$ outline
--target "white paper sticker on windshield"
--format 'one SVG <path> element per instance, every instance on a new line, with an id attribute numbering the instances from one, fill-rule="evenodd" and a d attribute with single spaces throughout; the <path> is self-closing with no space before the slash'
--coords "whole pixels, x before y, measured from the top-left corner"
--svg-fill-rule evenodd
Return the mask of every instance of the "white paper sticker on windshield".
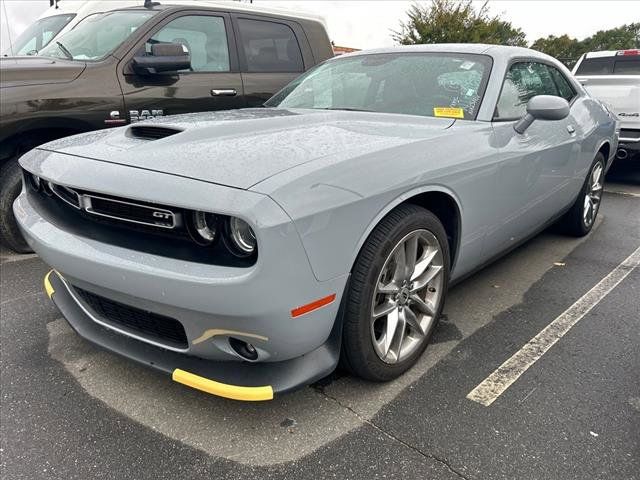
<path id="1" fill-rule="evenodd" d="M 471 61 L 466 61 L 462 63 L 459 68 L 463 69 L 468 70 L 474 66 L 475 64 L 475 62 Z"/>

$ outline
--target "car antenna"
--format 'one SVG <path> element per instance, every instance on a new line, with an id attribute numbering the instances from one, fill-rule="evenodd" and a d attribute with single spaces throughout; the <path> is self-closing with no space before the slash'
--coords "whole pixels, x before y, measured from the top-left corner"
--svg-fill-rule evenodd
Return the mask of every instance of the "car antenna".
<path id="1" fill-rule="evenodd" d="M 160 2 L 155 2 L 151 0 L 145 0 L 144 3 L 144 8 L 152 8 L 155 6 L 161 5 L 160 4 Z"/>

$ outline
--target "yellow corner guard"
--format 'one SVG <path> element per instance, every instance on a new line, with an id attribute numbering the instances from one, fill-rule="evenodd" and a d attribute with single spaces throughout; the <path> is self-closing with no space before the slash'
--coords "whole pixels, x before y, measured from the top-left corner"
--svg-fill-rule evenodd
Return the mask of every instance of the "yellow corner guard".
<path id="1" fill-rule="evenodd" d="M 50 282 L 50 277 L 54 270 L 51 270 L 45 275 L 44 280 L 44 288 L 46 293 L 49 298 L 50 299 L 51 299 L 54 293 L 54 289 Z"/>
<path id="2" fill-rule="evenodd" d="M 196 389 L 218 396 L 230 399 L 245 401 L 264 401 L 273 399 L 273 390 L 271 386 L 250 387 L 229 385 L 214 381 L 194 374 L 180 369 L 175 369 L 172 374 L 172 380 Z"/>

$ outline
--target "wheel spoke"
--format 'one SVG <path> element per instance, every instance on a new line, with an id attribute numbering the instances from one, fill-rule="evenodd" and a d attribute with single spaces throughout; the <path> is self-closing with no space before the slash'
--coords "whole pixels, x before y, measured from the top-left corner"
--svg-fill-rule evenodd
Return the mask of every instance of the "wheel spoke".
<path id="1" fill-rule="evenodd" d="M 390 356 L 390 360 L 398 361 L 400 357 L 402 347 L 404 342 L 406 327 L 406 321 L 404 313 L 404 309 L 400 310 L 396 310 L 397 314 L 397 320 L 389 345 L 390 347 L 386 356 Z M 387 330 L 387 335 L 389 332 L 389 327 Z"/>
<path id="2" fill-rule="evenodd" d="M 382 354 L 386 357 L 389 353 L 391 348 L 400 322 L 399 309 L 396 308 L 387 316 L 386 321 L 385 330 L 383 338 L 384 341 Z"/>
<path id="3" fill-rule="evenodd" d="M 429 248 L 431 249 L 426 249 L 420 260 L 417 262 L 413 272 L 409 281 L 413 281 L 425 272 L 435 257 L 438 253 L 438 250 L 434 248 Z"/>
<path id="4" fill-rule="evenodd" d="M 409 280 L 412 276 L 416 266 L 417 257 L 418 253 L 418 236 L 414 235 L 407 240 L 404 245 L 405 253 L 405 259 L 406 263 L 405 267 L 404 278 L 405 280 Z"/>
<path id="5" fill-rule="evenodd" d="M 396 250 L 394 257 L 396 267 L 394 273 L 393 278 L 395 282 L 400 283 L 405 280 L 406 262 L 406 254 L 405 250 L 404 245 L 400 245 Z"/>
<path id="6" fill-rule="evenodd" d="M 377 292 L 386 295 L 391 295 L 395 294 L 399 291 L 399 287 L 393 282 L 391 282 L 387 284 L 380 283 L 379 282 Z"/>
<path id="7" fill-rule="evenodd" d="M 417 292 L 423 288 L 436 278 L 442 271 L 442 266 L 435 265 L 431 265 L 420 277 L 416 278 L 412 285 L 411 293 Z"/>
<path id="8" fill-rule="evenodd" d="M 435 315 L 435 309 L 431 303 L 424 300 L 417 294 L 412 294 L 410 297 L 413 305 L 421 312 L 427 315 L 431 316 Z"/>
<path id="9" fill-rule="evenodd" d="M 417 333 L 421 335 L 425 334 L 416 314 L 409 308 L 404 308 L 403 312 L 406 323 L 408 325 Z"/>
<path id="10" fill-rule="evenodd" d="M 376 306 L 373 310 L 372 315 L 374 319 L 376 319 L 389 314 L 393 312 L 393 310 L 397 309 L 397 304 L 390 300 L 388 300 L 380 305 Z"/>

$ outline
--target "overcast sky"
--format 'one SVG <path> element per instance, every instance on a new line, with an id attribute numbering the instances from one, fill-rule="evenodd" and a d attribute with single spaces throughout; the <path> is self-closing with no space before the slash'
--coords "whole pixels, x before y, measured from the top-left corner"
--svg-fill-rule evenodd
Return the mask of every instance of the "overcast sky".
<path id="1" fill-rule="evenodd" d="M 542 36 L 568 34 L 579 39 L 589 36 L 598 30 L 610 28 L 640 20 L 640 4 L 637 0 L 617 1 L 608 0 L 596 1 L 546 0 L 492 0 L 489 4 L 491 12 L 502 16 L 525 31 L 529 43 Z M 398 28 L 412 2 L 408 1 L 379 1 L 263 0 L 253 0 L 256 6 L 270 6 L 294 11 L 307 11 L 323 15 L 327 22 L 331 39 L 338 45 L 363 48 L 394 45 L 389 32 Z M 16 36 L 49 6 L 49 0 L 0 0 L 2 21 L 0 29 L 2 34 L 1 50 L 5 49 L 8 32 Z M 483 1 L 477 1 L 479 8 Z M 60 0 L 67 3 L 73 0 Z M 163 1 L 170 4 L 170 0 Z"/>

